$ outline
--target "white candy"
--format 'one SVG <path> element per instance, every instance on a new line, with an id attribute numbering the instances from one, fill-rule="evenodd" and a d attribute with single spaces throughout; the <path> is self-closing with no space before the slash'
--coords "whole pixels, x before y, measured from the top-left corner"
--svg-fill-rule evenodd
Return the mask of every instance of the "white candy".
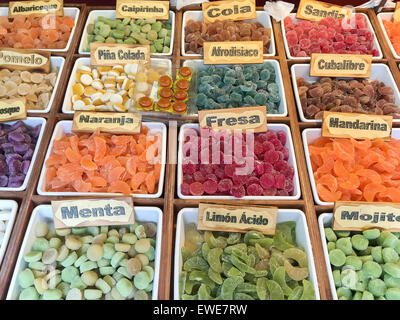
<path id="1" fill-rule="evenodd" d="M 87 86 L 91 85 L 93 81 L 93 79 L 90 75 L 86 74 L 82 74 L 80 78 L 81 83 Z"/>
<path id="2" fill-rule="evenodd" d="M 119 94 L 113 94 L 112 96 L 111 94 L 110 101 L 110 102 L 114 104 L 117 103 L 122 103 L 123 101 L 122 95 L 121 97 Z"/>
<path id="3" fill-rule="evenodd" d="M 93 85 L 91 86 L 97 90 L 103 89 L 103 87 L 104 87 L 102 82 L 99 80 L 94 80 L 91 85 Z"/>
<path id="4" fill-rule="evenodd" d="M 87 110 L 87 106 L 85 104 L 82 100 L 78 100 L 74 102 L 73 107 L 76 110 Z"/>
<path id="5" fill-rule="evenodd" d="M 106 102 L 110 100 L 112 94 L 108 92 L 106 92 L 106 93 L 102 95 L 100 99 L 101 99 L 102 102 Z"/>

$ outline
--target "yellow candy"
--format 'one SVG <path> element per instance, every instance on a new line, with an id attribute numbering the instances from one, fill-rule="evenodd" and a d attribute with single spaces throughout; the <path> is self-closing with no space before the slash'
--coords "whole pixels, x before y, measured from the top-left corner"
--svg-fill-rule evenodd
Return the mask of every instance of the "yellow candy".
<path id="1" fill-rule="evenodd" d="M 81 83 L 75 83 L 73 86 L 73 92 L 76 96 L 77 95 L 81 96 L 83 93 L 85 88 L 84 87 Z"/>
<path id="2" fill-rule="evenodd" d="M 137 73 L 136 77 L 136 81 L 139 82 L 147 82 L 147 78 L 148 78 L 146 74 L 144 72 L 141 72 Z"/>
<path id="3" fill-rule="evenodd" d="M 102 66 L 104 67 L 98 67 L 97 70 L 101 75 L 105 74 L 111 70 L 112 70 L 112 68 L 107 66 Z"/>
<path id="4" fill-rule="evenodd" d="M 160 76 L 160 74 L 159 73 L 155 71 L 152 71 L 148 73 L 148 80 L 151 84 L 152 83 L 159 80 Z"/>
<path id="5" fill-rule="evenodd" d="M 84 95 L 88 97 L 92 95 L 97 92 L 97 90 L 91 86 L 89 86 L 85 88 L 84 91 Z"/>
<path id="6" fill-rule="evenodd" d="M 72 102 L 74 103 L 79 100 L 82 100 L 82 97 L 79 95 L 73 95 L 72 98 Z"/>
<path id="7" fill-rule="evenodd" d="M 83 101 L 85 104 L 86 105 L 92 105 L 92 101 L 88 98 L 84 98 Z"/>
<path id="8" fill-rule="evenodd" d="M 114 109 L 121 112 L 125 112 L 127 109 L 125 106 L 119 103 L 114 103 L 113 106 Z"/>

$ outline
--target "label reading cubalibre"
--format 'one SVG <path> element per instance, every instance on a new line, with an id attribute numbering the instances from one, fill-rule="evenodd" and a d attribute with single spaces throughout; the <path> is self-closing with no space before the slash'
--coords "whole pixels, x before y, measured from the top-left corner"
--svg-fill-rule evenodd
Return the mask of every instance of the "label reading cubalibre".
<path id="1" fill-rule="evenodd" d="M 26 119 L 27 115 L 26 106 L 25 104 L 26 102 L 25 98 L 21 97 L 21 98 L 10 99 L 4 100 L 0 100 L 0 122 L 5 122 L 13 120 L 21 120 Z"/>
<path id="2" fill-rule="evenodd" d="M 308 20 L 313 21 L 319 21 L 327 17 L 332 17 L 335 19 L 343 19 L 350 18 L 352 13 L 352 9 L 327 3 L 321 1 L 307 0 L 300 0 L 299 7 L 297 13 L 296 18 Z"/>
<path id="3" fill-rule="evenodd" d="M 169 1 L 144 1 L 134 0 L 136 1 L 128 0 L 116 0 L 116 18 L 150 19 L 151 18 L 158 20 L 169 20 Z"/>
<path id="4" fill-rule="evenodd" d="M 50 69 L 50 61 L 51 53 L 46 51 L 30 50 L 15 49 L 7 48 L 0 48 L 0 67 L 15 70 L 35 71 L 40 72 L 49 73 Z"/>
<path id="5" fill-rule="evenodd" d="M 49 14 L 54 14 L 58 16 L 64 16 L 63 4 L 63 0 L 39 0 L 35 1 L 9 1 L 9 18 L 12 18 L 18 15 L 23 15 L 25 16 L 32 15 L 37 17 L 42 16 Z"/>
<path id="6" fill-rule="evenodd" d="M 203 44 L 204 64 L 208 65 L 211 64 L 256 64 L 263 63 L 263 41 L 226 41 L 224 42 L 204 42 Z"/>
<path id="7" fill-rule="evenodd" d="M 255 0 L 235 0 L 231 1 L 202 2 L 203 19 L 205 23 L 211 23 L 216 21 L 231 20 L 235 21 L 240 20 L 254 19 L 257 17 L 256 13 L 256 9 Z"/>
<path id="8" fill-rule="evenodd" d="M 150 45 L 124 44 L 108 44 L 95 42 L 90 44 L 91 65 L 96 66 L 109 66 L 131 64 L 146 63 L 150 62 Z"/>

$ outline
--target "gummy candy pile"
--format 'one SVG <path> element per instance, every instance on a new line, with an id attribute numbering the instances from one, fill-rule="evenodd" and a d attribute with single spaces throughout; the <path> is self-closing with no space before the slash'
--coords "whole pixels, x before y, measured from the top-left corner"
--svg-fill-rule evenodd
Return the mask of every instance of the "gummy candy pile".
<path id="1" fill-rule="evenodd" d="M 345 23 L 340 19 L 335 19 L 332 17 L 325 18 L 318 22 L 313 22 L 305 20 L 301 20 L 297 23 L 290 17 L 286 17 L 284 20 L 287 41 L 291 55 L 295 57 L 309 57 L 313 53 L 336 53 L 341 54 L 345 53 L 362 54 L 370 54 L 377 57 L 379 54 L 378 50 L 374 49 L 374 35 L 372 31 L 368 30 L 368 26 L 367 19 L 362 14 L 355 14 L 355 25 L 353 28 L 350 23 Z"/>
<path id="2" fill-rule="evenodd" d="M 395 104 L 394 93 L 393 89 L 378 80 L 363 80 L 359 79 L 345 80 L 339 80 L 332 78 L 321 77 L 314 83 L 310 83 L 298 76 L 297 83 L 299 95 L 303 112 L 307 118 L 316 119 L 322 119 L 324 110 L 339 112 L 348 112 L 378 114 L 390 115 L 397 119 L 400 118 L 400 107 Z"/>
<path id="3" fill-rule="evenodd" d="M 399 54 L 400 56 L 400 22 L 393 22 L 386 20 L 382 20 L 383 23 L 390 40 L 398 56 Z"/>
<path id="4" fill-rule="evenodd" d="M 254 138 L 254 148 L 250 148 L 246 143 L 246 134 L 234 134 L 224 131 L 214 131 L 208 128 L 203 128 L 200 136 L 195 129 L 186 129 L 184 133 L 183 156 L 182 166 L 183 178 L 181 185 L 181 191 L 183 195 L 199 196 L 203 195 L 231 195 L 237 198 L 241 198 L 245 196 L 286 196 L 291 195 L 294 189 L 293 177 L 295 172 L 293 167 L 288 164 L 289 150 L 285 147 L 287 138 L 285 132 L 269 130 L 265 133 L 255 133 Z M 235 148 L 240 148 L 244 154 L 231 156 Z M 236 143 L 239 146 L 233 147 Z M 232 148 L 231 152 L 227 151 Z M 253 168 L 250 163 L 253 163 Z"/>
<path id="5" fill-rule="evenodd" d="M 257 65 L 250 65 L 212 66 L 197 72 L 197 88 L 196 105 L 198 110 L 230 108 L 249 106 L 267 106 L 267 113 L 274 114 L 278 113 L 281 99 L 278 85 L 276 82 L 276 75 L 274 66 L 271 63 L 265 62 L 263 64 Z"/>

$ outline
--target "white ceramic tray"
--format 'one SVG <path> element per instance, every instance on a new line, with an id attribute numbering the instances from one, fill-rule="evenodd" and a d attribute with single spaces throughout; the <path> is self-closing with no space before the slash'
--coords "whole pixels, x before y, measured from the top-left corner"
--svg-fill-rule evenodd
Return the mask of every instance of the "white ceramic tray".
<path id="1" fill-rule="evenodd" d="M 393 12 L 382 12 L 384 13 L 380 13 L 377 15 L 379 23 L 384 35 L 387 42 L 390 48 L 395 59 L 400 59 L 400 55 L 396 52 L 389 38 L 388 33 L 387 33 L 384 25 L 383 24 L 383 20 L 392 21 L 393 21 Z"/>
<path id="2" fill-rule="evenodd" d="M 1 244 L 0 245 L 0 266 L 1 266 L 4 255 L 6 251 L 9 240 L 14 223 L 18 208 L 18 205 L 16 201 L 12 200 L 0 200 L 0 220 L 5 222 L 7 223 L 3 240 Z M 8 210 L 7 214 L 1 210 Z"/>

